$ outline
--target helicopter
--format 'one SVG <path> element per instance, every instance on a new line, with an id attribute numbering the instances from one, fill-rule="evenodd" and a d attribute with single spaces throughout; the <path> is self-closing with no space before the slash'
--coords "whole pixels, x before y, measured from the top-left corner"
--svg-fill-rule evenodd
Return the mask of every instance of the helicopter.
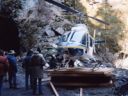
<path id="1" fill-rule="evenodd" d="M 57 45 L 60 47 L 58 48 L 62 48 L 68 51 L 71 56 L 76 56 L 78 59 L 78 57 L 85 58 L 93 58 L 93 54 L 94 42 L 95 44 L 94 38 L 90 35 L 86 25 L 84 24 L 77 24 L 73 27 L 72 28 L 70 32 L 66 33 L 63 35 L 62 36 L 59 41 Z"/>
<path id="2" fill-rule="evenodd" d="M 58 53 L 63 54 L 65 54 L 66 53 L 70 59 L 71 61 L 73 57 L 73 62 L 74 60 L 76 61 L 77 59 L 82 61 L 86 60 L 91 61 L 89 60 L 94 61 L 96 61 L 94 55 L 93 55 L 95 47 L 95 45 L 100 43 L 104 43 L 104 41 L 98 41 L 96 40 L 90 35 L 87 25 L 80 23 L 81 24 L 77 24 L 73 27 L 72 27 L 70 32 L 67 32 L 62 35 L 59 39 L 59 42 L 55 45 L 57 45 L 57 49 L 59 49 Z M 87 17 L 95 20 L 106 25 L 110 25 L 106 22 L 91 16 L 86 15 L 88 14 L 82 14 L 84 13 L 80 12 L 79 11 L 69 7 L 70 6 L 67 6 L 61 3 L 59 3 L 53 0 L 44 0 L 59 7 L 65 10 L 67 11 L 65 12 L 71 12 L 75 14 L 80 17 L 86 16 Z"/>

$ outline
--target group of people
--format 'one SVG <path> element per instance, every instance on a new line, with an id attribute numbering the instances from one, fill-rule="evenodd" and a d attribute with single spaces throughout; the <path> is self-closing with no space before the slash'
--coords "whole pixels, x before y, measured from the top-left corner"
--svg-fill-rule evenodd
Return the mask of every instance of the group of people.
<path id="1" fill-rule="evenodd" d="M 1 96 L 3 81 L 4 77 L 7 76 L 8 76 L 9 86 L 9 88 L 15 88 L 13 89 L 17 88 L 16 80 L 17 66 L 17 60 L 14 54 L 15 54 L 15 51 L 13 50 L 8 51 L 10 52 L 6 52 L 1 49 L 0 50 L 0 96 Z"/>
<path id="2" fill-rule="evenodd" d="M 25 75 L 25 86 L 26 90 L 31 89 L 32 89 L 32 91 L 33 95 L 37 94 L 37 90 L 38 92 L 38 94 L 42 94 L 42 88 L 41 81 L 43 77 L 43 72 L 44 66 L 48 65 L 46 62 L 46 61 L 40 51 L 37 50 L 37 51 L 28 50 L 27 54 L 26 55 L 23 59 L 21 65 L 22 63 L 22 68 L 24 69 Z M 17 69 L 17 58 L 16 58 L 14 50 L 10 50 L 10 51 L 5 53 L 4 51 L 0 49 L 0 96 L 1 96 L 1 91 L 3 82 L 3 78 L 6 76 L 8 76 L 9 86 L 9 88 L 15 88 L 13 89 L 17 88 L 17 81 L 16 77 Z M 63 61 L 68 62 L 70 66 L 71 59 L 70 62 L 66 59 L 66 55 L 62 56 L 61 54 L 56 54 L 58 55 L 53 56 L 55 55 L 51 55 L 50 54 L 51 58 L 48 63 L 49 63 L 49 67 L 51 69 L 57 68 L 58 64 L 56 63 L 58 62 L 62 64 L 60 65 L 58 65 L 64 67 L 65 62 L 63 65 Z M 67 54 L 66 52 L 65 54 Z"/>
<path id="3" fill-rule="evenodd" d="M 30 49 L 27 53 L 25 58 L 23 59 L 22 66 L 25 70 L 25 85 L 26 89 L 29 89 L 29 84 L 30 86 L 30 87 L 32 90 L 33 95 L 37 94 L 37 90 L 38 92 L 38 94 L 41 95 L 42 93 L 42 88 L 41 81 L 43 77 L 43 69 L 46 63 L 46 62 L 42 54 L 38 51 L 34 51 L 34 52 L 31 50 Z"/>
<path id="4" fill-rule="evenodd" d="M 22 62 L 22 66 L 25 71 L 25 87 L 26 89 L 30 89 L 31 88 L 32 90 L 33 95 L 37 94 L 37 88 L 38 90 L 38 94 L 42 94 L 42 90 L 41 81 L 43 77 L 43 67 L 46 63 L 46 62 L 43 56 L 39 51 L 35 51 L 29 50 L 26 55 Z M 16 89 L 17 87 L 17 80 L 16 76 L 17 70 L 17 61 L 18 61 L 15 55 L 15 51 L 13 50 L 8 51 L 10 52 L 6 52 L 0 49 L 0 96 L 3 96 L 1 95 L 2 89 L 3 81 L 5 77 L 7 77 L 9 84 L 9 88 L 11 88 Z M 29 87 L 30 84 L 30 88 Z"/>

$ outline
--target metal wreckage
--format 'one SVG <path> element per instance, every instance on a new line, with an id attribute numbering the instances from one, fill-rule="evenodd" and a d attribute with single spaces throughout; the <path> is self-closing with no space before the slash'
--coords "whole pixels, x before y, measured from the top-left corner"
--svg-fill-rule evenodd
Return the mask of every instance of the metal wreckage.
<path id="1" fill-rule="evenodd" d="M 56 95 L 57 96 L 59 96 L 55 88 L 55 86 L 64 87 L 76 87 L 80 88 L 87 87 L 109 87 L 113 85 L 114 83 L 114 78 L 112 74 L 113 69 L 111 68 L 103 68 L 97 67 L 98 64 L 94 57 L 93 53 L 95 46 L 95 44 L 101 43 L 104 41 L 98 41 L 93 38 L 89 33 L 88 27 L 84 24 L 77 24 L 73 27 L 72 27 L 71 31 L 68 33 L 63 34 L 59 40 L 59 41 L 57 44 L 57 49 L 58 53 L 62 55 L 67 56 L 68 60 L 67 62 L 63 62 L 63 64 L 60 64 L 59 68 L 58 68 L 47 70 L 50 74 L 51 78 L 50 80 L 50 84 L 52 88 Z M 87 17 L 95 20 L 103 24 L 110 25 L 104 21 L 101 20 L 91 16 L 89 16 L 71 8 L 61 3 L 59 3 L 53 0 L 43 0 L 45 1 L 52 4 L 57 6 L 65 10 L 67 11 L 65 12 L 71 12 L 75 14 L 80 17 L 86 16 Z M 84 66 L 84 61 L 89 61 L 90 63 L 87 64 L 91 64 L 91 60 L 97 63 L 93 68 L 88 68 Z M 69 64 L 73 65 L 71 68 Z M 75 64 L 78 65 L 76 68 Z M 81 92 L 81 96 L 82 96 L 82 92 Z M 82 63 L 79 62 L 82 61 Z M 80 90 L 82 91 L 82 89 Z"/>

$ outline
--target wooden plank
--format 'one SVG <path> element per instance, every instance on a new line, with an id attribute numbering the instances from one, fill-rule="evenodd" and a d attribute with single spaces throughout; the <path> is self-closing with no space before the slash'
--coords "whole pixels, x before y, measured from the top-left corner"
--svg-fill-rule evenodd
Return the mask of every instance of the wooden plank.
<path id="1" fill-rule="evenodd" d="M 53 73 L 62 72 L 86 72 L 99 73 L 97 72 L 101 73 L 99 72 L 104 73 L 110 73 L 115 69 L 111 68 L 94 68 L 96 69 L 90 68 L 83 68 L 80 67 L 76 68 L 66 68 L 54 69 L 46 70 L 46 71 L 51 73 L 55 72 Z"/>
<path id="2" fill-rule="evenodd" d="M 108 73 L 109 74 L 105 74 L 101 72 L 100 73 L 98 72 L 93 73 L 91 72 L 54 72 L 56 73 L 52 73 L 49 75 L 53 77 L 54 76 L 85 76 L 83 77 L 90 76 L 97 76 L 95 75 L 102 76 L 107 76 L 105 77 L 109 76 L 112 76 L 112 74 Z"/>
<path id="3" fill-rule="evenodd" d="M 90 74 L 92 75 L 88 74 L 78 74 L 72 73 L 74 74 L 61 74 L 51 75 L 51 80 L 54 84 L 56 86 L 75 86 L 79 87 L 81 86 L 85 87 L 90 86 L 88 87 L 93 86 L 109 86 L 111 85 L 112 87 L 113 83 L 113 79 L 111 74 L 110 76 L 103 74 Z"/>
<path id="4" fill-rule="evenodd" d="M 55 88 L 55 87 L 51 81 L 49 82 L 52 89 L 55 94 L 55 96 L 59 96 L 59 95 L 56 89 Z"/>
<path id="5" fill-rule="evenodd" d="M 54 85 L 60 87 L 78 87 L 76 88 L 81 87 L 86 87 L 84 88 L 89 87 L 112 87 L 113 85 L 113 84 L 109 82 L 110 83 L 100 83 L 96 84 L 86 83 L 70 83 L 72 82 L 68 83 L 62 83 L 64 82 L 60 83 L 58 83 L 54 82 L 56 83 L 53 82 Z"/>

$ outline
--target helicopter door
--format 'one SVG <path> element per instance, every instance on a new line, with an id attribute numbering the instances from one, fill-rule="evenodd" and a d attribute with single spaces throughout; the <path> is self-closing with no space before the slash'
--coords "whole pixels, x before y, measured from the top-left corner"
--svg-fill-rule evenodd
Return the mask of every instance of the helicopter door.
<path id="1" fill-rule="evenodd" d="M 92 37 L 89 35 L 88 38 L 88 45 L 87 54 L 91 57 L 93 58 L 93 54 L 94 46 L 93 47 L 94 43 L 93 41 L 94 41 Z"/>

